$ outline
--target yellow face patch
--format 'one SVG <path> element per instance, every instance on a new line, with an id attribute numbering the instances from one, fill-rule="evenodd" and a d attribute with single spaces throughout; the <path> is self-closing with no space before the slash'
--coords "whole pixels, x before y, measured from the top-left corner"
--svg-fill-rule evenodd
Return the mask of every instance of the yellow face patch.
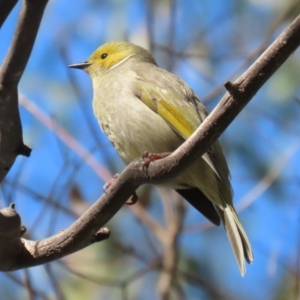
<path id="1" fill-rule="evenodd" d="M 127 43 L 119 42 L 110 42 L 112 43 L 108 43 L 101 46 L 89 57 L 87 61 L 98 66 L 99 66 L 104 69 L 109 69 L 127 57 L 131 56 L 131 55 L 135 54 L 135 47 L 129 47 Z"/>

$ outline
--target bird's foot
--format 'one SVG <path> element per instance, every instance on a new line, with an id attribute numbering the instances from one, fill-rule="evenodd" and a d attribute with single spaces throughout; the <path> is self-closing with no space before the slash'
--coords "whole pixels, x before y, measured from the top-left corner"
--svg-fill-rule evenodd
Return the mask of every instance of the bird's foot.
<path id="1" fill-rule="evenodd" d="M 103 192 L 106 193 L 107 193 L 108 190 L 112 185 L 117 178 L 118 178 L 119 174 L 117 173 L 113 175 L 113 178 L 103 185 Z"/>
<path id="2" fill-rule="evenodd" d="M 151 153 L 147 151 L 142 155 L 142 157 L 144 160 L 144 162 L 142 168 L 145 171 L 147 171 L 148 168 L 150 163 L 156 160 L 162 159 L 170 155 L 171 153 L 172 152 L 158 153 Z"/>
<path id="3" fill-rule="evenodd" d="M 104 193 L 107 193 L 108 190 L 113 184 L 118 177 L 119 175 L 120 174 L 116 173 L 111 180 L 104 184 L 103 189 Z M 126 202 L 127 205 L 131 205 L 135 204 L 138 200 L 138 197 L 135 191 L 133 194 Z"/>

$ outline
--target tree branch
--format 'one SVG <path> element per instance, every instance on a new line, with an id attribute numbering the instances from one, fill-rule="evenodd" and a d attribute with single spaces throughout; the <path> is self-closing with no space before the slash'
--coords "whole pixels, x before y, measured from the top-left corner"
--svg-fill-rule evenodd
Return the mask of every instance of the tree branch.
<path id="1" fill-rule="evenodd" d="M 17 2 L 17 0 L 0 0 L 0 28 L 1 28 L 6 19 Z"/>
<path id="2" fill-rule="evenodd" d="M 259 58 L 244 74 L 233 83 L 226 83 L 228 91 L 213 111 L 190 138 L 173 153 L 164 159 L 151 163 L 146 174 L 143 170 L 143 159 L 138 159 L 130 164 L 109 189 L 88 211 L 67 229 L 49 238 L 39 241 L 32 241 L 20 239 L 18 250 L 0 259 L 0 270 L 9 271 L 41 264 L 52 261 L 79 250 L 107 236 L 107 232 L 102 233 L 97 230 L 105 225 L 117 212 L 136 189 L 145 182 L 155 184 L 164 182 L 178 175 L 194 161 L 205 152 L 208 148 L 221 134 L 273 73 L 277 70 L 299 45 L 300 41 L 300 15 L 295 20 Z M 5 247 L 0 240 L 0 249 Z"/>
<path id="3" fill-rule="evenodd" d="M 24 0 L 18 23 L 11 46 L 0 70 L 0 128 L 0 182 L 2 181 L 13 164 L 18 154 L 29 156 L 31 151 L 28 147 L 24 145 L 22 135 L 22 128 L 19 114 L 18 103 L 18 97 L 17 86 L 25 68 L 31 52 L 45 7 L 48 0 Z M 5 6 L 5 1 L 2 1 L 1 4 Z M 0 16 L 1 18 L 2 10 Z"/>
<path id="4" fill-rule="evenodd" d="M 167 201 L 165 205 L 166 215 L 165 230 L 163 238 L 160 241 L 163 246 L 162 265 L 162 271 L 158 283 L 157 291 L 160 299 L 165 300 L 170 299 L 174 299 L 176 294 L 179 299 L 184 297 L 178 297 L 181 292 L 177 283 L 176 285 L 176 274 L 179 254 L 178 239 L 181 230 L 185 212 L 185 207 L 182 198 L 178 195 L 176 195 L 173 204 L 171 201 Z"/>

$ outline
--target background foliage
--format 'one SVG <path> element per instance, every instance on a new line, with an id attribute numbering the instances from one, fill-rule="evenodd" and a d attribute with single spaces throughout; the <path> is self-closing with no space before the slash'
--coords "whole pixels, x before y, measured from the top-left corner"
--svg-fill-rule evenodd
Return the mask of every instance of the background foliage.
<path id="1" fill-rule="evenodd" d="M 160 66 L 174 72 L 188 83 L 211 110 L 224 93 L 223 83 L 240 75 L 293 19 L 300 9 L 298 1 L 215 0 L 185 1 L 92 0 L 84 1 L 51 0 L 47 7 L 31 57 L 20 85 L 20 105 L 25 143 L 34 149 L 30 158 L 19 157 L 1 187 L 2 207 L 14 202 L 31 239 L 41 239 L 65 228 L 103 193 L 102 185 L 125 167 L 100 129 L 92 113 L 92 87 L 88 76 L 80 71 L 67 69 L 68 64 L 83 61 L 101 44 L 111 40 L 128 40 L 147 48 L 152 52 Z M 162 266 L 166 258 L 173 254 L 178 256 L 176 269 L 171 275 L 171 299 L 297 299 L 299 295 L 299 197 L 300 176 L 299 169 L 300 55 L 298 50 L 269 81 L 225 132 L 221 139 L 231 169 L 236 207 L 253 246 L 255 257 L 254 264 L 248 267 L 246 278 L 241 278 L 223 228 L 214 227 L 187 204 L 182 202 L 174 193 L 145 186 L 138 191 L 139 203 L 131 207 L 125 206 L 108 225 L 112 233 L 110 239 L 51 264 L 11 273 L 1 274 L 0 288 L 6 299 L 132 299 L 154 299 L 162 296 L 161 291 L 166 283 Z M 1 46 L 0 57 L 2 61 L 11 41 L 21 4 L 19 3 L 0 31 Z M 180 224 L 174 234 L 171 224 Z M 175 243 L 170 247 L 166 246 L 169 239 Z"/>

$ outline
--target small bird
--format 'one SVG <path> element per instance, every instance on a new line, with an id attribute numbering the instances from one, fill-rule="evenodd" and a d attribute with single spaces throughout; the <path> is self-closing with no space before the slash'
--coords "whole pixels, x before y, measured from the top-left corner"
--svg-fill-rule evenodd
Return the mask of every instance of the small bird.
<path id="1" fill-rule="evenodd" d="M 158 67 L 154 58 L 148 51 L 141 47 L 132 43 L 122 41 L 120 42 L 109 42 L 101 46 L 84 62 L 71 65 L 68 67 L 82 69 L 88 73 L 92 80 L 94 94 L 93 99 L 93 111 L 101 127 L 122 159 L 127 164 L 140 157 L 147 151 L 151 153 L 161 153 L 172 152 L 190 137 L 208 115 L 204 106 L 189 86 L 174 74 Z M 203 156 L 180 175 L 163 186 L 175 190 L 193 206 L 213 223 L 218 226 L 222 222 L 226 231 L 238 264 L 242 277 L 246 273 L 245 261 L 252 263 L 253 255 L 250 243 L 233 206 L 233 195 L 229 178 L 230 174 L 224 154 L 218 141 L 216 141 Z"/>

